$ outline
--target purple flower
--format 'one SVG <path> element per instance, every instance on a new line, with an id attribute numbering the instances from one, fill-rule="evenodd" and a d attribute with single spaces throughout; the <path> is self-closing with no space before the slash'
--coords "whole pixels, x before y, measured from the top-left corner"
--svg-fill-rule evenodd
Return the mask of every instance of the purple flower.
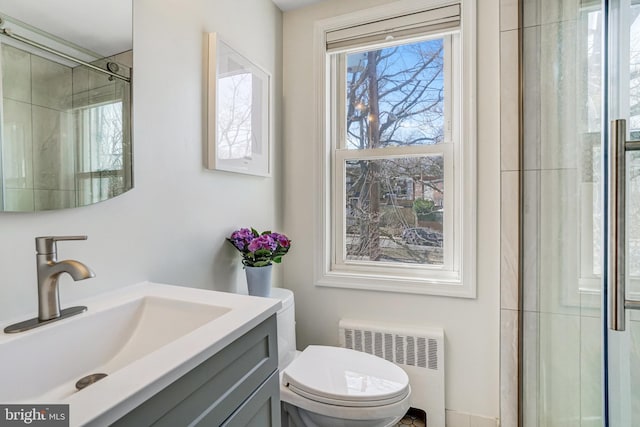
<path id="1" fill-rule="evenodd" d="M 274 239 L 280 246 L 284 248 L 288 248 L 289 247 L 291 242 L 290 241 L 287 236 L 277 233 L 271 233 L 270 235 L 272 239 Z"/>
<path id="2" fill-rule="evenodd" d="M 234 246 L 242 255 L 242 262 L 244 266 L 260 267 L 282 262 L 282 256 L 287 254 L 291 246 L 291 242 L 288 237 L 282 234 L 267 231 L 260 233 L 256 230 L 252 228 L 242 228 L 233 232 L 226 240 Z"/>
<path id="3" fill-rule="evenodd" d="M 269 235 L 262 235 L 257 237 L 256 237 L 249 243 L 248 250 L 251 252 L 255 252 L 261 249 L 265 249 L 271 251 L 275 250 L 277 246 L 276 241 Z"/>
<path id="4" fill-rule="evenodd" d="M 235 240 L 238 239 L 250 239 L 254 238 L 252 230 L 248 228 L 241 228 L 241 229 L 234 231 L 231 236 L 231 239 Z"/>
<path id="5" fill-rule="evenodd" d="M 251 241 L 254 237 L 253 232 L 247 228 L 243 228 L 233 232 L 230 238 L 231 241 L 236 248 L 242 251 Z"/>

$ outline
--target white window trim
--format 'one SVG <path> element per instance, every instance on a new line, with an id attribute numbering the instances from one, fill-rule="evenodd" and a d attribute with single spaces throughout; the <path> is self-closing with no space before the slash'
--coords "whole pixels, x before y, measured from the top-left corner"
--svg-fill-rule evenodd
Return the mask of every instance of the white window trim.
<path id="1" fill-rule="evenodd" d="M 313 219 L 315 247 L 317 251 L 314 255 L 314 284 L 320 286 L 404 293 L 437 295 L 468 298 L 476 298 L 476 220 L 477 216 L 476 147 L 476 0 L 443 1 L 403 0 L 393 3 L 319 21 L 314 24 L 314 43 L 315 117 L 314 142 L 320 162 L 313 169 L 316 194 Z M 460 140 L 465 142 L 455 146 L 462 147 L 463 153 L 457 166 L 462 168 L 460 205 L 455 210 L 456 214 L 461 213 L 461 238 L 454 237 L 461 244 L 458 274 L 454 277 L 439 277 L 432 275 L 427 278 L 416 275 L 389 274 L 384 276 L 366 271 L 366 266 L 360 270 L 351 267 L 348 271 L 332 271 L 331 223 L 332 219 L 332 169 L 330 93 L 326 86 L 331 72 L 331 62 L 326 52 L 325 32 L 383 19 L 395 15 L 412 13 L 433 7 L 448 5 L 453 3 L 462 3 L 460 39 L 462 46 L 461 64 L 462 76 L 462 93 L 454 95 L 460 98 L 461 115 Z"/>

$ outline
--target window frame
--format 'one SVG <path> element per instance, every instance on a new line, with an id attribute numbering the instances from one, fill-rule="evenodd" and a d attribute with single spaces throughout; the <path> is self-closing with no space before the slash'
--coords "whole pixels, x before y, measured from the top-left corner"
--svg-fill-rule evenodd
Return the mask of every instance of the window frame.
<path id="1" fill-rule="evenodd" d="M 320 139 L 317 144 L 320 151 L 320 170 L 314 174 L 317 186 L 315 229 L 316 249 L 314 271 L 314 282 L 318 286 L 476 298 L 476 151 L 475 16 L 476 0 L 441 1 L 405 0 L 396 3 L 317 21 L 314 28 L 314 59 L 317 97 L 316 132 Z M 344 91 L 331 77 L 340 67 L 340 60 L 331 60 L 332 55 L 326 51 L 325 39 L 327 32 L 385 19 L 402 14 L 407 14 L 460 3 L 461 11 L 459 34 L 460 63 L 449 69 L 459 70 L 460 76 L 451 76 L 461 82 L 460 89 L 453 85 L 448 89 L 459 100 L 452 105 L 445 105 L 445 109 L 461 108 L 451 113 L 460 116 L 459 134 L 449 138 L 458 138 L 459 143 L 434 144 L 430 146 L 357 150 L 341 149 L 333 146 L 334 141 L 340 141 L 344 130 L 335 125 L 331 108 L 336 104 L 335 94 Z M 445 167 L 445 184 L 454 189 L 445 188 L 445 203 L 454 204 L 450 211 L 452 222 L 458 225 L 450 227 L 454 233 L 452 240 L 454 249 L 446 256 L 445 267 L 373 262 L 337 262 L 342 255 L 344 223 L 344 184 L 337 168 L 344 167 L 346 159 L 373 159 L 412 155 L 424 155 L 430 152 L 441 154 L 455 161 L 450 167 Z M 446 131 L 449 124 L 445 122 L 445 140 L 450 133 Z M 366 46 L 359 50 L 372 50 L 376 47 Z M 427 34 L 414 40 L 429 38 Z M 459 177 L 452 180 L 454 172 Z M 452 59 L 445 57 L 445 63 Z"/>

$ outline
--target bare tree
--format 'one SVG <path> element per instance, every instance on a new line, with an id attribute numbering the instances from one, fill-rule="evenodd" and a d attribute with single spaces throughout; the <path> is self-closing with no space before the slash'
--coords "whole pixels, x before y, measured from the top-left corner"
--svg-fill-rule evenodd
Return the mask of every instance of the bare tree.
<path id="1" fill-rule="evenodd" d="M 218 113 L 218 127 L 217 134 L 219 139 L 218 146 L 221 150 L 220 157 L 228 159 L 236 159 L 250 156 L 252 147 L 251 141 L 252 135 L 252 88 L 251 73 L 241 73 L 232 75 L 219 79 L 220 100 L 222 104 Z"/>
<path id="2" fill-rule="evenodd" d="M 368 149 L 438 143 L 444 140 L 444 105 L 443 40 L 439 39 L 370 51 L 363 54 L 352 54 L 347 57 L 347 149 Z M 386 193 L 389 199 L 395 198 L 398 177 L 414 180 L 436 192 L 442 193 L 441 179 L 434 179 L 443 175 L 442 156 L 427 157 L 409 157 L 385 160 L 360 160 L 348 167 L 347 180 L 350 184 L 347 190 L 350 209 L 359 229 L 359 241 L 351 247 L 351 255 L 376 260 L 381 260 L 381 209 L 380 202 Z M 414 198 L 415 185 L 409 198 Z M 392 234 L 385 237 L 397 240 Z"/>

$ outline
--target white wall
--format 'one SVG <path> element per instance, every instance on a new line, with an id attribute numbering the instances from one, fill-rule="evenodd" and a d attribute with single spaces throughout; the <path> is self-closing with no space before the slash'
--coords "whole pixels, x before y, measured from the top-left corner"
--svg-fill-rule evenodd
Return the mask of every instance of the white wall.
<path id="1" fill-rule="evenodd" d="M 386 0 L 330 0 L 318 5 L 284 14 L 284 119 L 285 204 L 284 223 L 286 231 L 294 241 L 294 248 L 284 261 L 284 286 L 295 291 L 298 341 L 300 349 L 313 343 L 337 345 L 337 322 L 342 317 L 403 323 L 442 326 L 446 335 L 446 407 L 451 410 L 490 417 L 499 417 L 499 251 L 500 209 L 499 154 L 500 143 L 499 110 L 499 0 L 478 0 L 478 162 L 478 298 L 473 300 L 316 287 L 313 282 L 313 264 L 314 248 L 312 238 L 315 198 L 313 172 L 318 170 L 316 139 L 309 132 L 314 126 L 313 108 L 315 104 L 313 58 L 313 21 L 390 2 Z"/>
<path id="2" fill-rule="evenodd" d="M 148 279 L 161 282 L 221 290 L 246 289 L 238 254 L 222 239 L 238 226 L 280 229 L 281 148 L 280 143 L 281 103 L 279 95 L 274 97 L 274 115 L 276 155 L 274 178 L 260 178 L 203 169 L 203 77 L 202 58 L 203 32 L 216 31 L 232 46 L 271 73 L 275 84 L 273 93 L 281 94 L 281 75 L 282 13 L 268 0 L 190 0 L 134 0 L 134 189 L 118 198 L 85 208 L 28 214 L 0 213 L 0 320 L 35 314 L 37 309 L 34 236 L 46 235 L 88 234 L 87 242 L 64 242 L 59 244 L 60 259 L 73 258 L 84 262 L 96 271 L 97 278 L 75 283 L 66 275 L 61 280 L 61 295 L 63 307 L 73 299 Z"/>

